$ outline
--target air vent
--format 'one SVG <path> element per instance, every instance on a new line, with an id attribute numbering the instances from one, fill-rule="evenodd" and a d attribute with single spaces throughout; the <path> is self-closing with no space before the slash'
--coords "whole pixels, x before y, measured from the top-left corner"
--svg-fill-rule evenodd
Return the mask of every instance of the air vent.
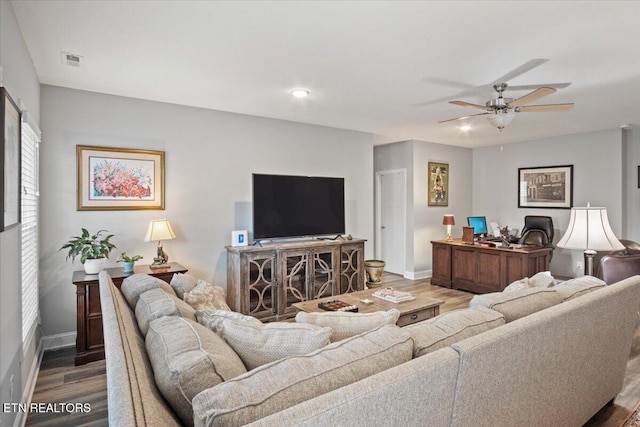
<path id="1" fill-rule="evenodd" d="M 62 60 L 63 65 L 65 65 L 78 68 L 81 66 L 81 62 L 83 58 L 83 56 L 66 52 L 61 52 Z"/>

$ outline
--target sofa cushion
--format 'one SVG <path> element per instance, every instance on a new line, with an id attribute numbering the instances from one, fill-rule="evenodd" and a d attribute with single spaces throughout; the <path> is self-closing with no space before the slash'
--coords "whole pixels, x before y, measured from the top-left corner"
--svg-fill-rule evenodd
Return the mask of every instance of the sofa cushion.
<path id="1" fill-rule="evenodd" d="M 195 310 L 190 306 L 176 296 L 167 294 L 162 289 L 158 288 L 149 290 L 141 294 L 138 299 L 135 310 L 136 319 L 141 333 L 146 337 L 150 322 L 158 318 L 166 316 L 173 316 L 184 317 L 196 322 Z"/>
<path id="2" fill-rule="evenodd" d="M 138 301 L 139 296 L 148 290 L 160 288 L 170 295 L 176 296 L 175 292 L 171 286 L 165 282 L 152 276 L 144 274 L 134 274 L 124 279 L 120 288 L 122 293 L 125 297 L 131 309 L 134 310 Z"/>
<path id="3" fill-rule="evenodd" d="M 196 286 L 189 291 L 184 293 L 183 300 L 197 310 L 231 310 L 225 300 L 225 292 L 221 287 L 213 285 L 203 280 L 198 280 Z"/>
<path id="4" fill-rule="evenodd" d="M 455 310 L 421 322 L 406 326 L 404 330 L 410 334 L 414 341 L 414 357 L 418 357 L 467 338 L 505 324 L 504 315 L 496 311 L 483 307 L 475 307 L 477 308 Z"/>
<path id="5" fill-rule="evenodd" d="M 537 273 L 533 276 L 531 278 L 527 277 L 513 282 L 504 289 L 503 292 L 509 292 L 532 287 L 540 287 L 544 288 L 548 287 L 552 287 L 556 285 L 556 282 L 549 271 L 546 271 Z"/>
<path id="6" fill-rule="evenodd" d="M 558 284 L 554 289 L 562 296 L 562 302 L 567 301 L 598 289 L 606 286 L 606 283 L 601 279 L 591 276 L 584 276 L 571 279 Z"/>
<path id="7" fill-rule="evenodd" d="M 175 273 L 170 281 L 170 285 L 174 290 L 176 294 L 179 298 L 184 299 L 184 294 L 191 291 L 196 285 L 198 281 L 196 277 L 191 275 L 187 273 Z"/>
<path id="8" fill-rule="evenodd" d="M 216 333 L 220 334 L 222 329 L 222 324 L 226 319 L 230 319 L 236 322 L 247 323 L 258 326 L 263 325 L 261 321 L 254 317 L 231 311 L 225 310 L 212 310 L 208 311 L 198 310 L 196 313 L 196 317 L 199 323 Z"/>
<path id="9" fill-rule="evenodd" d="M 329 338 L 332 332 L 330 328 L 304 324 L 299 324 L 288 322 L 278 322 L 266 324 L 256 324 L 252 322 L 238 322 L 233 319 L 226 319 L 223 323 L 221 333 L 222 338 L 229 344 L 240 357 L 249 371 L 263 365 L 287 357 L 307 354 L 325 346 L 330 343 Z"/>
<path id="10" fill-rule="evenodd" d="M 480 307 L 485 307 L 499 312 L 503 314 L 507 323 L 525 316 L 560 303 L 562 299 L 561 295 L 551 288 L 536 288 L 538 287 L 519 290 L 511 292 L 500 292 L 477 295 L 472 298 L 469 304 L 469 308 Z"/>
<path id="11" fill-rule="evenodd" d="M 379 311 L 371 313 L 331 312 L 298 312 L 295 318 L 297 323 L 303 323 L 315 325 L 323 327 L 330 327 L 333 331 L 330 338 L 332 342 L 334 342 L 369 331 L 388 324 L 395 325 L 401 313 L 394 308 L 387 311 Z"/>
<path id="12" fill-rule="evenodd" d="M 368 333 L 334 343 L 307 355 L 286 358 L 261 367 L 236 378 L 203 391 L 193 399 L 194 419 L 196 425 L 218 426 L 237 426 L 246 424 L 302 402 L 370 376 L 411 360 L 413 345 L 410 335 L 395 325 L 386 325 Z"/>
<path id="13" fill-rule="evenodd" d="M 146 346 L 158 388 L 177 414 L 186 425 L 193 425 L 193 410 L 191 404 L 193 397 L 204 390 L 243 374 L 246 370 L 242 362 L 232 349 L 216 334 L 193 321 L 178 317 L 162 317 L 151 322 L 146 339 Z"/>

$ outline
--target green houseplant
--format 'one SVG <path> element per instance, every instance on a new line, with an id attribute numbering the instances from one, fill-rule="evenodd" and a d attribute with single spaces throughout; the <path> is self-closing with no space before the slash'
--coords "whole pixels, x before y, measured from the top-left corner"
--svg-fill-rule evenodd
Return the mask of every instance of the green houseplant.
<path id="1" fill-rule="evenodd" d="M 81 236 L 74 236 L 59 249 L 61 250 L 68 249 L 67 260 L 71 258 L 73 263 L 78 255 L 82 264 L 87 274 L 97 274 L 102 268 L 105 259 L 109 257 L 110 252 L 117 247 L 109 241 L 114 235 L 110 234 L 103 238 L 100 234 L 108 232 L 105 230 L 100 230 L 94 234 L 89 233 L 87 229 L 83 228 Z"/>
<path id="2" fill-rule="evenodd" d="M 143 258 L 143 256 L 139 255 L 128 256 L 127 257 L 126 252 L 122 252 L 120 256 L 118 257 L 117 262 L 123 262 L 123 272 L 125 273 L 129 273 L 133 272 L 134 263 L 139 260 Z"/>

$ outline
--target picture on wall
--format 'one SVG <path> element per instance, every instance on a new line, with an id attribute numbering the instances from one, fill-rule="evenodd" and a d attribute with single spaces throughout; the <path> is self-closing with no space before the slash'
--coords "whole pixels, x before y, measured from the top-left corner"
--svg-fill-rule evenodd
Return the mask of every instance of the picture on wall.
<path id="1" fill-rule="evenodd" d="M 0 178 L 3 182 L 0 186 L 0 202 L 2 206 L 2 214 L 0 218 L 0 231 L 3 231 L 15 225 L 20 223 L 21 209 L 20 205 L 21 167 L 21 111 L 3 86 L 0 90 L 0 122 L 3 130 L 0 136 Z"/>
<path id="2" fill-rule="evenodd" d="M 449 173 L 449 165 L 445 163 L 428 162 L 428 191 L 427 189 L 428 206 L 448 206 L 448 195 Z"/>
<path id="3" fill-rule="evenodd" d="M 164 151 L 159 151 L 77 145 L 76 149 L 77 161 L 77 210 L 128 210 L 151 209 L 163 210 L 165 206 L 164 201 Z"/>
<path id="4" fill-rule="evenodd" d="M 571 209 L 573 200 L 573 165 L 565 165 L 563 166 L 535 167 L 518 169 L 518 208 L 552 208 Z"/>

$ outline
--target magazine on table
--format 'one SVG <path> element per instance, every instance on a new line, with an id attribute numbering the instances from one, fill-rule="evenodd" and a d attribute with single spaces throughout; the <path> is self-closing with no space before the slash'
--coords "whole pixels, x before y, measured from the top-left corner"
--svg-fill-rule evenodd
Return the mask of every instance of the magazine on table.
<path id="1" fill-rule="evenodd" d="M 374 292 L 372 295 L 375 297 L 386 300 L 392 302 L 397 303 L 414 300 L 415 298 L 411 293 L 397 290 L 391 287 L 388 287 Z"/>

